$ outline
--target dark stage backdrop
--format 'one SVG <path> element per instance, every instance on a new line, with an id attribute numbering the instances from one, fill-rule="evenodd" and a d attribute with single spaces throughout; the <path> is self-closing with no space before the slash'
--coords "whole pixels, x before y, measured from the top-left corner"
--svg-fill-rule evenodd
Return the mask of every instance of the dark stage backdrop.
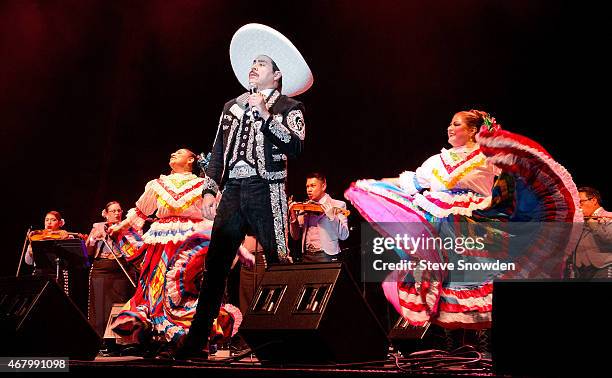
<path id="1" fill-rule="evenodd" d="M 316 77 L 312 90 L 298 98 L 306 104 L 307 139 L 305 152 L 299 160 L 290 162 L 289 193 L 303 200 L 306 171 L 320 170 L 328 174 L 330 194 L 340 199 L 352 180 L 395 175 L 418 165 L 446 144 L 446 125 L 457 110 L 476 108 L 492 112 L 504 127 L 537 140 L 572 173 L 577 184 L 590 184 L 600 188 L 612 208 L 612 194 L 608 186 L 609 142 L 602 135 L 609 118 L 606 98 L 609 64 L 602 56 L 609 44 L 604 39 L 603 12 L 586 5 L 556 1 L 309 1 L 261 2 L 177 0 L 172 1 L 6 0 L 0 2 L 0 144 L 3 169 L 3 204 L 2 275 L 15 273 L 26 228 L 41 228 L 46 210 L 62 211 L 69 231 L 88 232 L 107 200 L 118 199 L 127 211 L 141 194 L 147 181 L 168 172 L 169 154 L 182 146 L 205 152 L 211 148 L 222 104 L 243 91 L 230 68 L 228 46 L 234 31 L 247 22 L 259 22 L 274 27 L 291 39 L 302 52 Z"/>

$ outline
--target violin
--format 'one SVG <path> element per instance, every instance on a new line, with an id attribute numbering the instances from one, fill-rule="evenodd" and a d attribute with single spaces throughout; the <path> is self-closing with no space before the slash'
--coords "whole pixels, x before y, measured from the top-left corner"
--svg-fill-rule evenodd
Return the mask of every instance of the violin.
<path id="1" fill-rule="evenodd" d="M 312 202 L 292 202 L 289 208 L 289 211 L 298 211 L 318 213 L 325 213 L 320 203 Z M 335 215 L 340 213 L 347 217 L 350 215 L 350 210 L 338 207 L 333 207 L 334 213 Z"/>
<path id="2" fill-rule="evenodd" d="M 587 220 L 612 220 L 612 217 L 606 216 L 584 216 L 584 219 Z"/>
<path id="3" fill-rule="evenodd" d="M 585 222 L 588 223 L 594 222 L 602 224 L 606 224 L 610 222 L 612 222 L 612 217 L 604 216 L 585 216 L 584 219 Z"/>
<path id="4" fill-rule="evenodd" d="M 65 231 L 67 230 L 50 230 L 45 229 L 41 230 L 35 230 L 31 232 L 28 236 L 30 241 L 55 240 L 62 240 L 72 238 L 80 238 L 86 240 L 89 235 Z"/>

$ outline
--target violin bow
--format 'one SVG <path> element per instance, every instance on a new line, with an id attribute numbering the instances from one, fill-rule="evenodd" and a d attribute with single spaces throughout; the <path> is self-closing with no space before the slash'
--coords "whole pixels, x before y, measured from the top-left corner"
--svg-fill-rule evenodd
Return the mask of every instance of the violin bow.
<path id="1" fill-rule="evenodd" d="M 16 273 L 16 277 L 20 276 L 19 275 L 23 260 L 24 260 L 25 255 L 26 251 L 26 247 L 28 243 L 29 239 L 28 237 L 32 227 L 31 225 L 27 230 L 24 242 L 20 259 L 18 266 L 17 272 Z"/>

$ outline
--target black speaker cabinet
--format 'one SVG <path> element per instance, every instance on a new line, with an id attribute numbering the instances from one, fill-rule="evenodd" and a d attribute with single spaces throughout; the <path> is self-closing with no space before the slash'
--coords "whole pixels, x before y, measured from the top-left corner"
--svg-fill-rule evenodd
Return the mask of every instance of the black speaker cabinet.
<path id="1" fill-rule="evenodd" d="M 114 303 L 112 307 L 108 318 L 103 337 L 106 346 L 113 345 L 126 345 L 112 329 L 112 325 L 119 315 L 123 309 L 124 303 Z"/>
<path id="2" fill-rule="evenodd" d="M 494 281 L 492 332 L 492 355 L 495 368 L 498 373 L 518 375 L 553 376 L 564 375 L 588 376 L 593 373 L 609 371 L 609 348 L 608 343 L 612 338 L 612 328 L 609 323 L 609 310 L 612 300 L 612 281 L 586 282 L 572 281 L 515 281 Z"/>
<path id="3" fill-rule="evenodd" d="M 21 357 L 68 357 L 73 359 L 88 360 L 94 359 L 101 345 L 101 340 L 83 315 L 55 282 L 47 278 L 30 276 L 28 277 L 6 277 L 0 278 L 0 330 L 2 337 L 0 344 L 0 356 Z"/>
<path id="4" fill-rule="evenodd" d="M 385 360 L 388 350 L 388 341 L 386 333 L 361 295 L 356 283 L 341 263 L 322 263 L 320 264 L 298 264 L 273 266 L 266 272 L 241 325 L 240 333 L 261 361 L 277 363 L 313 363 L 372 361 Z"/>
<path id="5" fill-rule="evenodd" d="M 431 324 L 428 322 L 423 326 L 414 326 L 410 324 L 401 316 L 399 316 L 389 333 L 389 338 L 394 346 L 406 356 L 418 350 L 422 350 L 425 345 L 425 336 Z"/>

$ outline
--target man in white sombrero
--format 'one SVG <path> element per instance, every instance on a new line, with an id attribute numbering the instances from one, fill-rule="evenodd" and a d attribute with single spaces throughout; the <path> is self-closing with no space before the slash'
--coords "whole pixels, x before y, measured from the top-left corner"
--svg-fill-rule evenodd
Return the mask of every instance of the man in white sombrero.
<path id="1" fill-rule="evenodd" d="M 234 34 L 230 46 L 231 65 L 238 80 L 249 91 L 226 103 L 222 112 L 206 175 L 203 193 L 204 217 L 215 220 L 206 261 L 206 277 L 201 289 L 197 310 L 189 333 L 176 353 L 177 359 L 201 355 L 214 319 L 218 314 L 232 260 L 247 231 L 250 230 L 262 246 L 268 263 L 290 262 L 287 245 L 288 217 L 285 187 L 287 176 L 287 159 L 296 157 L 302 152 L 305 135 L 304 111 L 302 103 L 291 98 L 308 90 L 313 82 L 312 74 L 303 57 L 292 43 L 276 30 L 261 24 L 249 24 L 242 27 Z M 223 194 L 217 209 L 215 195 L 222 189 Z"/>

